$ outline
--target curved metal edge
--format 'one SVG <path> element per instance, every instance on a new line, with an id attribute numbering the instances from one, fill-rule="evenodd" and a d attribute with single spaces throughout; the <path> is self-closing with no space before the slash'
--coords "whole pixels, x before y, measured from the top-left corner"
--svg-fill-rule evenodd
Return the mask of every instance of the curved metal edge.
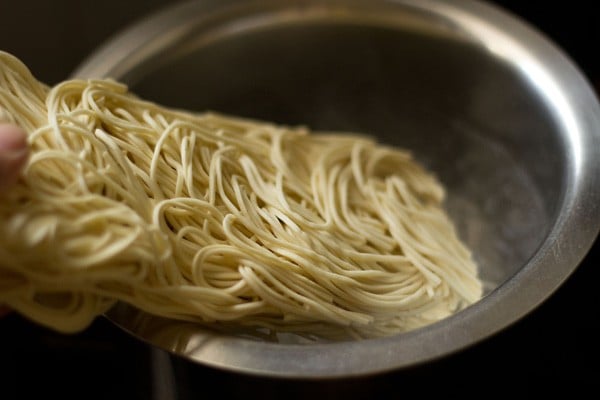
<path id="1" fill-rule="evenodd" d="M 366 341 L 308 345 L 283 345 L 200 334 L 186 345 L 186 351 L 167 349 L 173 353 L 212 367 L 251 374 L 285 378 L 329 378 L 363 376 L 419 364 L 452 354 L 485 339 L 521 319 L 549 297 L 574 271 L 591 247 L 600 229 L 600 109 L 597 99 L 586 80 L 572 61 L 542 34 L 499 8 L 479 2 L 457 0 L 448 2 L 397 0 L 391 2 L 436 12 L 441 18 L 451 18 L 474 38 L 511 62 L 516 50 L 526 57 L 528 65 L 519 65 L 534 85 L 539 85 L 547 103 L 558 117 L 567 119 L 558 121 L 567 132 L 565 140 L 573 152 L 561 209 L 574 209 L 570 216 L 559 219 L 552 229 L 547 240 L 533 259 L 511 279 L 474 305 L 451 317 L 427 327 L 397 336 Z M 161 11 L 126 30 L 103 46 L 74 72 L 74 76 L 118 75 L 156 49 L 143 48 L 143 43 L 160 34 L 153 28 L 158 25 L 171 27 L 182 26 L 194 16 L 223 6 L 223 2 L 203 1 L 188 3 Z M 118 325 L 135 336 L 139 336 L 135 325 L 119 320 Z M 558 88 L 563 97 L 558 103 L 554 97 Z M 499 49 L 497 39 L 503 40 L 507 47 Z M 494 314 L 494 319 L 481 318 L 482 314 Z M 542 73 L 543 81 L 536 80 L 537 73 Z M 540 290 L 530 291 L 524 289 L 533 286 Z"/>
<path id="2" fill-rule="evenodd" d="M 83 79 L 105 77 L 121 77 L 125 72 L 132 68 L 152 52 L 158 51 L 160 46 L 156 45 L 149 49 L 146 43 L 157 41 L 165 45 L 176 37 L 177 27 L 185 26 L 182 21 L 188 20 L 191 15 L 199 15 L 198 3 L 194 1 L 188 1 L 174 6 L 168 5 L 149 15 L 142 17 L 127 27 L 116 33 L 97 48 L 92 54 L 76 67 L 74 71 L 70 74 L 70 78 L 79 78 Z M 170 26 L 172 33 L 165 35 L 163 31 L 155 30 L 156 26 Z M 212 1 L 207 1 L 203 3 L 207 5 Z M 168 40 L 160 40 L 161 36 Z"/>

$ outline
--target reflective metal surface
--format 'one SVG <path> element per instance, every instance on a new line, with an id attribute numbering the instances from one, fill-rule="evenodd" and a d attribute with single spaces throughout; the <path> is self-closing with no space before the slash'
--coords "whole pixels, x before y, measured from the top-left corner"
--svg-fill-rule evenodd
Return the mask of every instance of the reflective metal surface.
<path id="1" fill-rule="evenodd" d="M 436 173 L 448 189 L 447 208 L 479 263 L 487 294 L 480 302 L 448 319 L 416 331 L 383 339 L 333 343 L 272 343 L 252 337 L 219 333 L 195 325 L 154 318 L 121 305 L 110 312 L 107 317 L 143 340 L 197 362 L 252 374 L 298 377 L 327 377 L 364 375 L 413 365 L 453 353 L 484 339 L 521 318 L 550 296 L 578 265 L 598 233 L 600 222 L 600 106 L 580 72 L 552 43 L 522 23 L 495 8 L 479 2 L 402 0 L 392 1 L 205 1 L 175 6 L 145 20 L 119 35 L 87 59 L 73 75 L 83 77 L 109 76 L 125 82 L 140 96 L 168 105 L 193 110 L 207 109 L 289 124 L 303 124 L 315 129 L 358 131 L 374 135 L 383 142 L 409 148 L 421 162 Z"/>

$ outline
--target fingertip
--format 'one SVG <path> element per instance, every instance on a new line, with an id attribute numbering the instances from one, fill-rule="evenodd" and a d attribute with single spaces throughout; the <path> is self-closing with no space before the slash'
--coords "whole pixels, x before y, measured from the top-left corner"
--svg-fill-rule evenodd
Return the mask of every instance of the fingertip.
<path id="1" fill-rule="evenodd" d="M 10 152 L 19 151 L 23 150 L 27 148 L 27 133 L 20 127 L 13 124 L 7 123 L 0 123 L 0 152 Z"/>
<path id="2" fill-rule="evenodd" d="M 12 185 L 18 180 L 19 174 L 28 157 L 27 133 L 20 127 L 10 124 L 0 124 L 0 191 Z"/>

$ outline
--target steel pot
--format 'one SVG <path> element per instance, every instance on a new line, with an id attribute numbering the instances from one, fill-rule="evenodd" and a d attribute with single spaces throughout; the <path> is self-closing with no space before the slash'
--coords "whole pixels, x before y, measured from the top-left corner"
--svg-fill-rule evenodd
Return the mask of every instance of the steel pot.
<path id="1" fill-rule="evenodd" d="M 463 312 L 424 328 L 387 338 L 331 343 L 272 343 L 212 332 L 194 325 L 157 319 L 120 304 L 106 316 L 128 331 L 154 345 L 203 364 L 262 375 L 296 377 L 330 377 L 363 375 L 406 367 L 444 356 L 479 342 L 517 321 L 549 297 L 575 269 L 597 236 L 600 225 L 600 104 L 577 67 L 553 43 L 523 22 L 488 4 L 470 1 L 374 0 L 221 1 L 203 0 L 171 6 L 121 32 L 85 60 L 73 75 L 80 77 L 111 77 L 126 83 L 139 95 L 169 106 L 201 111 L 208 109 L 287 124 L 303 124 L 315 129 L 359 131 L 375 135 L 383 142 L 412 149 L 417 159 L 437 174 L 448 190 L 447 207 L 462 237 L 473 251 L 487 289 L 483 299 Z"/>

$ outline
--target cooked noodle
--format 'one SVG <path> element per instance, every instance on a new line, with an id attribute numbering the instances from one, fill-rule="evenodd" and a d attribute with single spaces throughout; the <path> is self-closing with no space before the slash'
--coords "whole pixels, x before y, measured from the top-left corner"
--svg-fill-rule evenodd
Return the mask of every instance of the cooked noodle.
<path id="1" fill-rule="evenodd" d="M 119 300 L 151 314 L 180 320 L 225 323 L 322 336 L 342 331 L 360 338 L 387 335 L 417 328 L 449 315 L 481 298 L 481 286 L 471 254 L 459 240 L 442 206 L 444 191 L 434 177 L 415 163 L 407 151 L 383 146 L 364 136 L 342 133 L 321 133 L 212 113 L 197 114 L 169 109 L 133 96 L 124 85 L 111 80 L 69 80 L 50 88 L 36 80 L 19 60 L 0 51 L 0 119 L 16 123 L 28 131 L 31 156 L 18 184 L 0 197 L 0 302 L 39 323 L 67 333 L 82 330 Z"/>

